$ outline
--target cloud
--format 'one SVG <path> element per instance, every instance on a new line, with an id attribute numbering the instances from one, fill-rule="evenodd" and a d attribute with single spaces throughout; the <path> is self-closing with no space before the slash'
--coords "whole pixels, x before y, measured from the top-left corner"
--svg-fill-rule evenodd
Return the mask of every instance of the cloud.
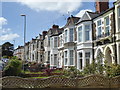
<path id="1" fill-rule="evenodd" d="M 93 11 L 89 9 L 85 9 L 85 10 L 78 11 L 80 12 L 75 15 L 78 17 L 82 17 L 86 11 L 88 11 L 92 12 Z"/>
<path id="2" fill-rule="evenodd" d="M 3 17 L 0 17 L 0 30 L 2 27 L 2 25 L 6 25 L 7 24 L 7 20 Z"/>
<path id="3" fill-rule="evenodd" d="M 38 1 L 40 0 L 36 0 L 34 1 L 36 2 L 32 2 L 35 0 L 19 0 L 17 1 L 19 2 L 24 5 L 25 5 L 34 10 L 38 12 L 42 10 L 51 11 L 58 11 L 60 13 L 65 13 L 69 12 L 67 11 L 72 12 L 78 9 L 82 4 L 82 2 L 81 4 L 82 0 L 77 0 L 80 2 L 74 2 L 74 0 L 70 0 L 72 2 L 68 2 L 69 0 L 63 0 L 67 2 L 64 2 L 59 0 L 58 1 L 56 0 L 56 2 L 50 2 L 50 0 L 46 0 L 43 2 Z"/>
<path id="4" fill-rule="evenodd" d="M 3 41 L 12 40 L 19 37 L 19 35 L 17 34 L 9 33 L 11 34 L 7 34 L 0 36 L 0 41 Z"/>
<path id="5" fill-rule="evenodd" d="M 21 37 L 16 33 L 12 33 L 12 30 L 9 28 L 2 28 L 3 25 L 7 25 L 8 23 L 6 22 L 8 22 L 6 18 L 2 17 L 0 17 L 0 42 L 5 41 L 12 40 L 16 38 Z"/>

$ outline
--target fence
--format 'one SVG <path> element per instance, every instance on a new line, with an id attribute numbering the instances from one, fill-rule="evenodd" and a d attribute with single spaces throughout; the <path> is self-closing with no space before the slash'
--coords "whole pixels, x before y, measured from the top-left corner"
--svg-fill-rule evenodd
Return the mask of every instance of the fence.
<path id="1" fill-rule="evenodd" d="M 73 78 L 67 78 L 59 76 L 50 77 L 45 79 L 33 79 L 16 77 L 3 77 L 2 80 L 2 87 L 5 88 L 120 88 L 120 76 L 112 78 L 108 78 L 103 76 L 97 75 L 93 75 L 89 76 L 81 78 L 77 78 L 71 79 Z"/>

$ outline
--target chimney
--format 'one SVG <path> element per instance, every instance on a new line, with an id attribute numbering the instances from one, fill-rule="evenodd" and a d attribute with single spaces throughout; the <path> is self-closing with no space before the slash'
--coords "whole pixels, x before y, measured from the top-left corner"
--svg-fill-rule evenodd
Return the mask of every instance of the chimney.
<path id="1" fill-rule="evenodd" d="M 42 33 L 43 37 L 44 40 L 46 35 L 47 35 L 47 31 L 43 31 Z"/>
<path id="2" fill-rule="evenodd" d="M 57 25 L 53 25 L 52 28 L 54 29 L 58 29 L 60 27 Z"/>
<path id="3" fill-rule="evenodd" d="M 108 8 L 109 10 L 109 0 L 96 0 L 96 12 L 99 13 L 106 11 Z"/>

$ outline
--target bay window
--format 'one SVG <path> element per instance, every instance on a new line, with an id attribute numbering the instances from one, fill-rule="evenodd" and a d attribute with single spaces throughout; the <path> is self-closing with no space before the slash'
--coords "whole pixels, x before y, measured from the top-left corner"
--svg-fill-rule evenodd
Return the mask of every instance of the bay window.
<path id="1" fill-rule="evenodd" d="M 90 25 L 85 25 L 85 41 L 91 40 L 90 39 Z"/>
<path id="2" fill-rule="evenodd" d="M 82 40 L 82 26 L 78 27 L 78 42 L 81 42 Z"/>
<path id="3" fill-rule="evenodd" d="M 105 19 L 105 28 L 106 34 L 104 35 L 108 36 L 109 34 L 110 26 L 110 22 L 109 17 L 108 15 Z"/>
<path id="4" fill-rule="evenodd" d="M 74 60 L 74 54 L 73 50 L 70 50 L 70 65 L 73 65 L 74 63 L 73 58 Z"/>
<path id="5" fill-rule="evenodd" d="M 73 37 L 74 31 L 73 30 L 75 29 L 71 28 L 70 27 L 70 31 L 69 40 L 71 42 L 73 42 Z"/>

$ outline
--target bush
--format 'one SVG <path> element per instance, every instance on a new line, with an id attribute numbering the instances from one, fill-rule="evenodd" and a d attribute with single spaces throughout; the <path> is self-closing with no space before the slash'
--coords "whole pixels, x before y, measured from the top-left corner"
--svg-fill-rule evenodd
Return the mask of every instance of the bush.
<path id="1" fill-rule="evenodd" d="M 69 69 L 64 70 L 64 72 L 63 72 L 65 76 L 72 78 L 78 77 L 79 76 L 83 76 L 82 72 L 80 72 L 77 68 L 72 66 L 72 67 L 67 68 Z"/>
<path id="2" fill-rule="evenodd" d="M 4 69 L 5 75 L 8 76 L 17 76 L 21 74 L 22 66 L 22 62 L 16 58 L 15 57 L 11 59 L 10 59 L 7 65 Z"/>

